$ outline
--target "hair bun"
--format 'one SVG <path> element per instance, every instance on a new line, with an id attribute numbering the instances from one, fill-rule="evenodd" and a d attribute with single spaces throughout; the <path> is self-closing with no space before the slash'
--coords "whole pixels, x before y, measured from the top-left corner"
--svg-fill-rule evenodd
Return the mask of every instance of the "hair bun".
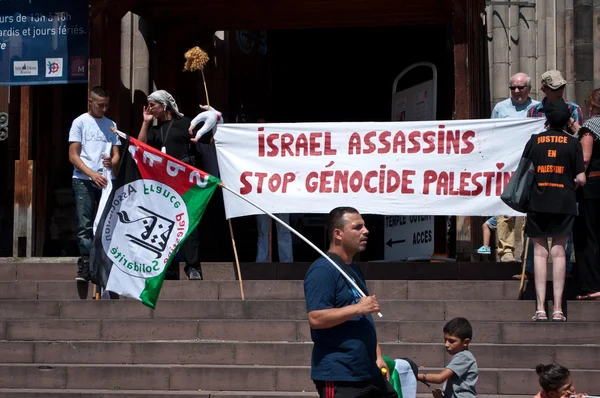
<path id="1" fill-rule="evenodd" d="M 538 364 L 535 369 L 537 374 L 539 375 L 544 372 L 547 365 L 539 364 Z"/>

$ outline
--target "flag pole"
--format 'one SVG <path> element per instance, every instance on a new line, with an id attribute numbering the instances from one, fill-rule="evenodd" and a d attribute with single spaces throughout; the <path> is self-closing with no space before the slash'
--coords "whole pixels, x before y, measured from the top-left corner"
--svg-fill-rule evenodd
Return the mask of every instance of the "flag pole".
<path id="1" fill-rule="evenodd" d="M 223 189 L 224 189 L 258 209 L 269 216 L 278 223 L 288 229 L 292 233 L 297 236 L 311 247 L 332 264 L 342 275 L 356 290 L 361 297 L 365 297 L 366 295 L 358 286 L 354 280 L 342 270 L 342 268 L 338 265 L 328 256 L 321 250 L 306 238 L 284 222 L 277 217 L 271 213 L 263 209 L 248 199 L 233 190 L 222 183 L 222 182 L 218 185 Z M 380 311 L 377 315 L 381 318 L 383 316 Z"/>
<path id="2" fill-rule="evenodd" d="M 235 242 L 232 225 L 231 219 L 228 219 L 229 228 L 231 237 L 234 254 L 237 270 L 240 288 L 241 298 L 243 300 L 245 300 L 245 296 L 244 294 L 242 276 L 239 261 Z M 221 182 L 220 186 L 223 186 Z"/>

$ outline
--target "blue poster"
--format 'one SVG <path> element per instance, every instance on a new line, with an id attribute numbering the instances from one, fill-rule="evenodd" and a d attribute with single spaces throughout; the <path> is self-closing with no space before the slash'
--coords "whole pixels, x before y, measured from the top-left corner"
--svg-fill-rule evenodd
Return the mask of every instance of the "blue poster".
<path id="1" fill-rule="evenodd" d="M 88 75 L 88 0 L 0 0 L 0 85 L 32 85 L 82 83 L 87 83 Z"/>

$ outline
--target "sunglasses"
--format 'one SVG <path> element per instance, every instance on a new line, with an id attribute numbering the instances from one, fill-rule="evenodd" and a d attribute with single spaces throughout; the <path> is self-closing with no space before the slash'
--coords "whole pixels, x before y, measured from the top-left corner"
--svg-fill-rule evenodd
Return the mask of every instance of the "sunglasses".
<path id="1" fill-rule="evenodd" d="M 528 87 L 531 87 L 528 85 L 524 86 L 509 86 L 509 88 L 512 92 L 513 91 L 517 89 L 521 90 L 521 91 Z"/>

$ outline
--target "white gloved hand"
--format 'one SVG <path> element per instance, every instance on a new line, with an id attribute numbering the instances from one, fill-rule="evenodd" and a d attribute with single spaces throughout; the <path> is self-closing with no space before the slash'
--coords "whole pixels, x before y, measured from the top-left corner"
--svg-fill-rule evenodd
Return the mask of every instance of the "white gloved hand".
<path id="1" fill-rule="evenodd" d="M 217 124 L 222 124 L 223 120 L 221 112 L 218 111 L 210 106 L 200 105 L 200 108 L 206 110 L 196 116 L 192 121 L 188 130 L 191 135 L 194 135 L 193 130 L 200 122 L 204 122 L 204 124 L 200 130 L 196 133 L 195 137 L 190 140 L 196 143 L 203 135 L 209 132 L 213 132 L 213 137 L 216 132 L 216 128 Z"/>

